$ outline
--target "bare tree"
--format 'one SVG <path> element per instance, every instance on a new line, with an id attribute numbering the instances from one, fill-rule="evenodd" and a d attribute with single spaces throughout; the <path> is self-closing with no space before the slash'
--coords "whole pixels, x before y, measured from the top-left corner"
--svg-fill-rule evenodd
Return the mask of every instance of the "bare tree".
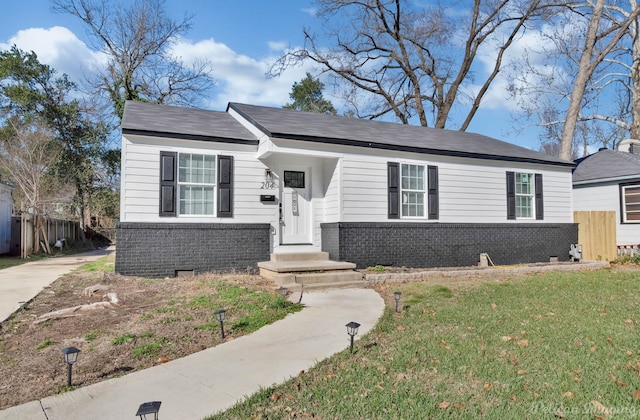
<path id="1" fill-rule="evenodd" d="M 109 0 L 52 0 L 54 11 L 67 13 L 80 18 L 85 24 L 97 50 L 105 52 L 108 58 L 107 66 L 93 84 L 106 95 L 113 104 L 116 113 L 121 119 L 125 100 L 137 100 L 165 104 L 193 105 L 207 89 L 213 86 L 210 63 L 204 61 L 197 61 L 190 65 L 185 64 L 180 58 L 172 54 L 172 45 L 182 36 L 187 33 L 191 26 L 191 18 L 186 16 L 178 22 L 165 14 L 163 0 L 136 0 L 127 7 Z"/>
<path id="2" fill-rule="evenodd" d="M 542 44 L 531 49 L 521 62 L 526 70 L 522 72 L 523 76 L 514 78 L 511 89 L 528 116 L 536 116 L 539 125 L 545 128 L 545 134 L 554 133 L 542 142 L 558 141 L 559 147 L 546 150 L 557 150 L 557 154 L 564 159 L 571 159 L 576 149 L 575 144 L 578 140 L 586 153 L 586 144 L 598 142 L 604 146 L 618 142 L 627 133 L 640 130 L 633 130 L 636 108 L 640 113 L 640 91 L 635 92 L 640 53 L 640 42 L 637 38 L 637 19 L 640 11 L 634 0 L 630 0 L 626 9 L 622 2 L 598 0 L 594 3 L 565 3 L 563 8 L 549 20 L 546 30 L 541 32 Z M 543 56 L 544 63 L 537 62 Z M 633 52 L 637 47 L 638 55 Z"/>
<path id="3" fill-rule="evenodd" d="M 31 213 L 34 217 L 33 232 L 35 238 L 34 245 L 34 251 L 39 253 L 41 241 L 39 239 L 42 233 L 44 247 L 49 253 L 47 233 L 43 227 L 43 217 L 47 212 L 47 207 L 62 188 L 56 188 L 57 181 L 52 172 L 62 152 L 62 148 L 52 132 L 43 122 L 36 121 L 31 124 L 22 124 L 14 118 L 6 121 L 6 125 L 0 134 L 0 171 L 6 174 L 16 185 L 21 211 Z"/>
<path id="4" fill-rule="evenodd" d="M 484 0 L 462 1 L 454 7 L 456 11 L 464 10 L 468 13 L 453 13 L 453 8 L 440 5 L 425 6 L 419 9 L 403 0 L 319 0 L 320 11 L 318 16 L 325 20 L 323 27 L 328 31 L 322 37 L 305 30 L 305 47 L 291 52 L 280 58 L 271 69 L 271 76 L 280 74 L 287 67 L 309 59 L 319 64 L 321 68 L 346 84 L 345 91 L 351 94 L 346 100 L 354 105 L 354 114 L 360 117 L 375 118 L 390 114 L 405 125 L 416 119 L 420 125 L 443 128 L 449 124 L 450 113 L 454 107 L 464 108 L 466 113 L 458 129 L 466 131 L 490 86 L 502 68 L 504 54 L 523 30 L 528 22 L 543 13 L 542 0 Z M 480 53 L 493 56 L 486 75 L 479 81 L 481 72 L 473 70 L 478 66 Z M 370 100 L 361 110 L 362 100 L 356 97 L 364 95 Z M 326 39 L 333 47 L 326 47 L 323 43 Z"/>
<path id="5" fill-rule="evenodd" d="M 26 126 L 10 121 L 7 128 L 3 133 L 0 148 L 0 170 L 7 174 L 16 185 L 22 198 L 20 209 L 24 211 L 31 209 L 42 214 L 47 200 L 46 179 L 47 174 L 56 164 L 60 154 L 61 148 L 53 133 L 48 130 L 44 124 L 38 124 Z"/>

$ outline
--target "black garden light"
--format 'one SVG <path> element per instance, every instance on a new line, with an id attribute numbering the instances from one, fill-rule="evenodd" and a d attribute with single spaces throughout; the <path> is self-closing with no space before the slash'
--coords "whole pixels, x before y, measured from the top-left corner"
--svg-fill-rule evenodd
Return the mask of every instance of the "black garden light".
<path id="1" fill-rule="evenodd" d="M 219 309 L 214 312 L 215 316 L 217 320 L 220 324 L 221 331 L 221 335 L 222 339 L 225 339 L 224 324 L 223 325 L 224 320 L 226 311 L 225 309 Z"/>
<path id="2" fill-rule="evenodd" d="M 347 324 L 346 323 L 347 331 L 347 332 L 350 337 L 350 352 L 353 353 L 354 340 L 354 336 L 357 335 L 360 324 L 352 321 Z"/>
<path id="3" fill-rule="evenodd" d="M 280 293 L 283 298 L 286 298 L 287 292 L 289 290 L 285 287 L 283 286 L 278 289 Z"/>
<path id="4" fill-rule="evenodd" d="M 78 355 L 80 350 L 75 347 L 68 347 L 61 350 L 63 354 L 65 363 L 67 363 L 67 386 L 72 387 L 72 366 L 77 360 Z"/>
<path id="5" fill-rule="evenodd" d="M 146 402 L 140 405 L 136 413 L 136 416 L 139 416 L 141 420 L 148 420 L 147 415 L 153 414 L 153 420 L 158 420 L 158 414 L 161 403 L 160 401 L 153 401 L 151 402 Z"/>
<path id="6" fill-rule="evenodd" d="M 397 291 L 395 293 L 394 291 L 395 307 L 395 312 L 398 313 L 399 311 L 398 306 L 401 296 L 401 292 Z"/>

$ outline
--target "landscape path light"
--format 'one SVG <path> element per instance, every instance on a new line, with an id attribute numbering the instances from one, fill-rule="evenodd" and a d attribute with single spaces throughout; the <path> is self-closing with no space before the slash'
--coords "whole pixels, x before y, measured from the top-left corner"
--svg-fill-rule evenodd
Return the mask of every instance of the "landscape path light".
<path id="1" fill-rule="evenodd" d="M 148 420 L 147 415 L 154 414 L 153 420 L 158 420 L 158 413 L 161 405 L 161 401 L 153 401 L 151 402 L 146 402 L 140 405 L 136 413 L 136 416 L 139 416 L 141 420 Z"/>
<path id="2" fill-rule="evenodd" d="M 221 332 L 221 336 L 223 340 L 225 338 L 224 325 L 224 321 L 226 310 L 224 309 L 219 309 L 214 312 L 215 316 L 217 320 L 220 324 Z"/>
<path id="3" fill-rule="evenodd" d="M 350 352 L 353 353 L 354 341 L 354 337 L 358 332 L 358 328 L 359 328 L 361 324 L 352 321 L 347 324 L 346 325 L 348 334 L 350 337 Z"/>
<path id="4" fill-rule="evenodd" d="M 72 366 L 77 360 L 78 355 L 80 350 L 75 347 L 68 347 L 61 350 L 63 354 L 65 363 L 67 363 L 67 386 L 72 387 Z"/>
<path id="5" fill-rule="evenodd" d="M 398 306 L 400 299 L 401 296 L 401 292 L 397 291 L 395 293 L 394 291 L 395 307 L 395 312 L 398 313 L 399 311 Z"/>
<path id="6" fill-rule="evenodd" d="M 289 290 L 285 287 L 283 286 L 278 289 L 280 293 L 283 298 L 286 298 L 287 292 Z"/>

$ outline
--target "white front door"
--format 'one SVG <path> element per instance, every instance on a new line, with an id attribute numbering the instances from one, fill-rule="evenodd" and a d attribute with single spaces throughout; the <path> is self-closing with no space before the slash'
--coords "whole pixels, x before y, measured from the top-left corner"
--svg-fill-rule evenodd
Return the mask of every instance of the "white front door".
<path id="1" fill-rule="evenodd" d="M 281 175 L 282 177 L 280 200 L 281 210 L 281 244 L 312 244 L 311 233 L 312 229 L 311 206 L 311 187 L 310 172 L 308 168 L 298 169 L 284 167 Z"/>

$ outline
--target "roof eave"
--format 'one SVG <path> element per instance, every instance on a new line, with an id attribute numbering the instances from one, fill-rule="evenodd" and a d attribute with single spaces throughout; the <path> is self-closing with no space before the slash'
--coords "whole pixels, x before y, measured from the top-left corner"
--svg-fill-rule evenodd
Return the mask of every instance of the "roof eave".
<path id="1" fill-rule="evenodd" d="M 223 137 L 181 133 L 165 132 L 149 130 L 145 130 L 122 128 L 122 134 L 127 134 L 143 136 L 188 140 L 201 141 L 225 143 L 238 144 L 257 146 L 259 145 L 259 141 L 254 139 L 247 139 L 227 138 Z"/>
<path id="2" fill-rule="evenodd" d="M 387 144 L 346 139 L 326 138 L 298 135 L 294 135 L 286 133 L 271 133 L 270 137 L 288 140 L 309 141 L 319 143 L 345 145 L 346 146 L 364 147 L 387 150 L 435 155 L 494 160 L 529 163 L 559 166 L 572 168 L 577 165 L 572 162 L 558 162 L 532 158 L 507 156 L 448 150 Z"/>
<path id="3" fill-rule="evenodd" d="M 585 180 L 577 181 L 573 181 L 573 185 L 576 186 L 592 184 L 597 184 L 602 183 L 626 181 L 636 180 L 640 180 L 640 174 L 633 174 L 635 175 L 622 176 L 618 177 L 600 178 Z"/>

